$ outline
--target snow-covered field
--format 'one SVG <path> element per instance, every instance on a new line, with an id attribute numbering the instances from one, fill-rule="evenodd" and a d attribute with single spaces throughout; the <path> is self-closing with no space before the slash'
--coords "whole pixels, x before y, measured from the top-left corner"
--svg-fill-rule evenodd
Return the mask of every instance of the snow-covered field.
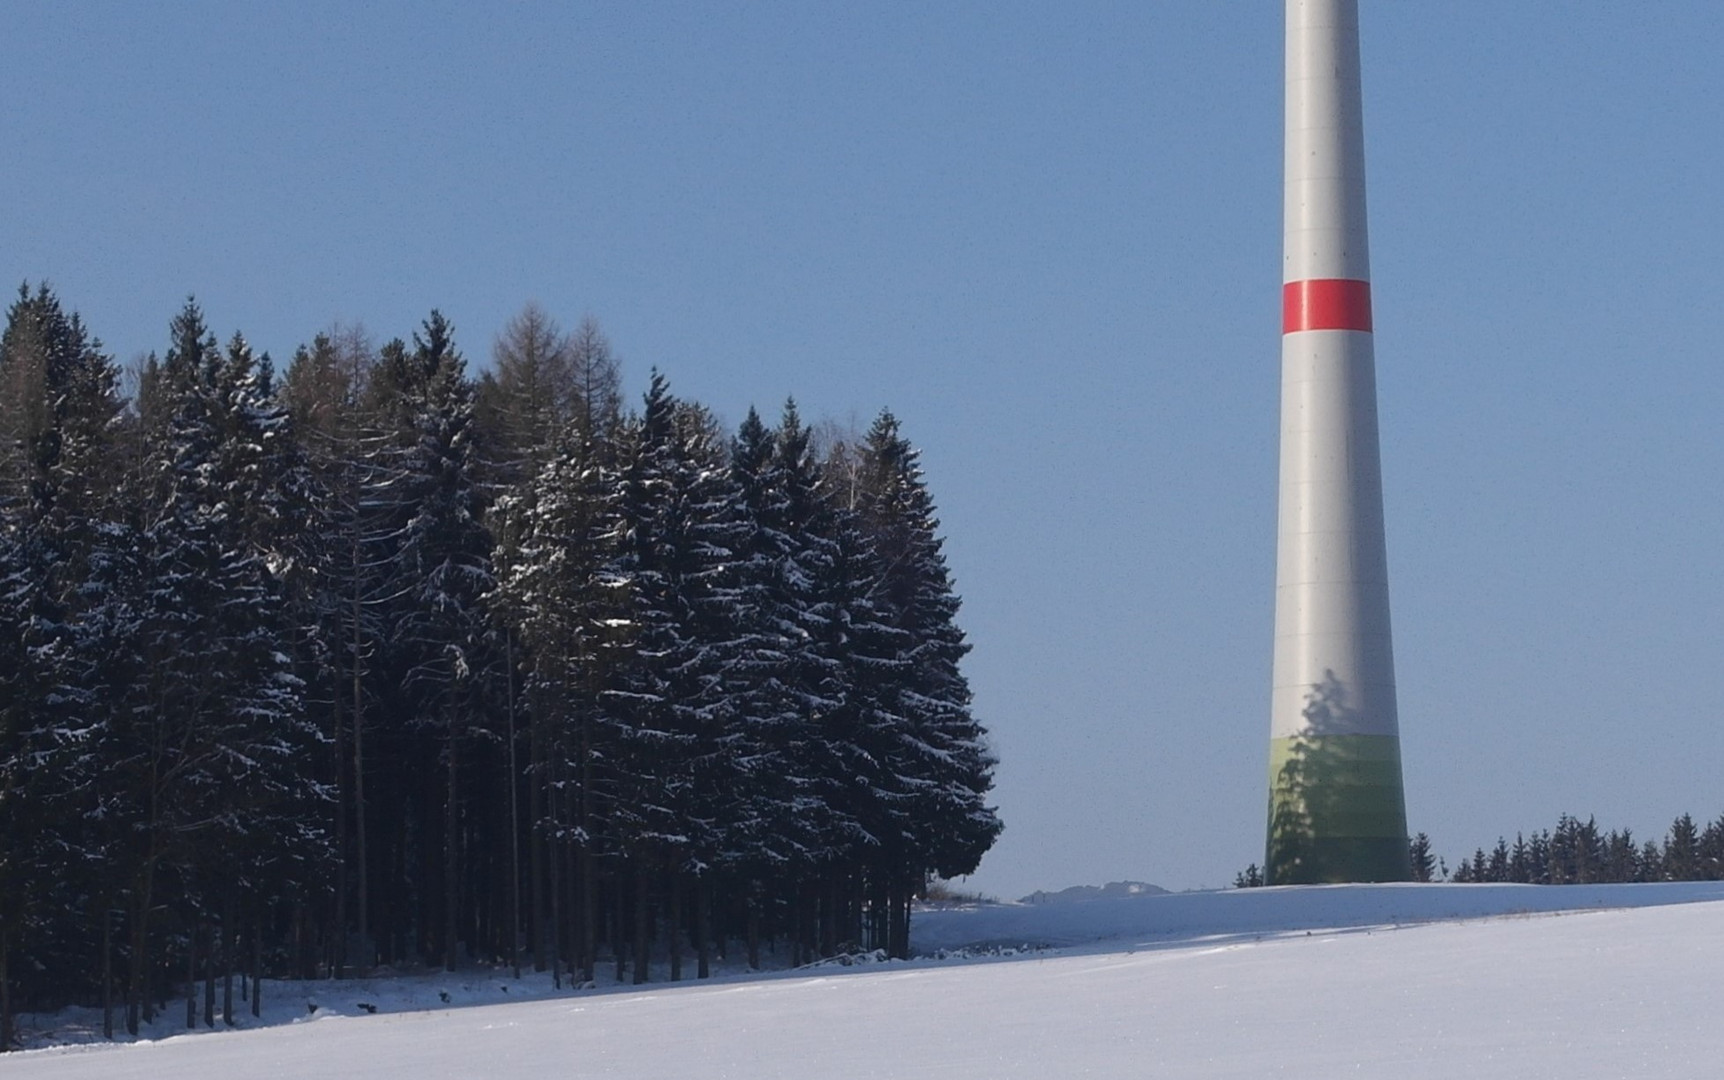
<path id="1" fill-rule="evenodd" d="M 1724 1075 L 1724 883 L 1624 886 L 1343 886 L 1141 896 L 1063 904 L 994 906 L 922 912 L 915 923 L 920 960 L 752 976 L 731 974 L 707 982 L 555 992 L 542 982 L 474 973 L 372 982 L 266 985 L 264 1021 L 251 1031 L 171 1035 L 127 1045 L 69 1045 L 5 1055 L 0 1064 L 5 1079 L 58 1078 L 398 1077 L 409 1078 L 513 1076 L 778 1078 L 1243 1077 L 1691 1078 Z M 42 1038 L 87 1039 L 88 1015 L 24 1019 Z"/>

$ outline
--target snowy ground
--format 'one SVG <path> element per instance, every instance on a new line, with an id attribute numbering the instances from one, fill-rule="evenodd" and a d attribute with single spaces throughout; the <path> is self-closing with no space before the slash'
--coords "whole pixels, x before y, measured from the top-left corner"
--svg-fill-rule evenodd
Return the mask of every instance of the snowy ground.
<path id="1" fill-rule="evenodd" d="M 1724 883 L 1636 886 L 1345 886 L 1143 896 L 1078 903 L 967 908 L 918 914 L 915 940 L 927 959 L 761 976 L 727 975 L 709 982 L 554 993 L 546 984 L 477 974 L 335 984 L 266 984 L 265 1022 L 250 1031 L 172 1035 L 122 1046 L 69 1044 L 0 1058 L 5 1080 L 76 1077 L 200 1080 L 231 1077 L 493 1077 L 529 1070 L 579 1077 L 937 1078 L 1080 1077 L 1444 1077 L 1493 1078 L 1694 1077 L 1718 1075 L 1724 1055 Z M 40 1039 L 87 1039 L 90 1017 L 25 1018 Z"/>

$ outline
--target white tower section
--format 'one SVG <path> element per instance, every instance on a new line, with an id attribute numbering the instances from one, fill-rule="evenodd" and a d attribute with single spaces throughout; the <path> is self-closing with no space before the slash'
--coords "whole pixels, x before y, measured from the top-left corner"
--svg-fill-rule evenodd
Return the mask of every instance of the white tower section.
<path id="1" fill-rule="evenodd" d="M 1269 832 L 1266 871 L 1270 883 L 1406 879 L 1409 873 L 1388 596 L 1370 296 L 1357 13 L 1357 0 L 1287 0 L 1282 394 L 1276 614 L 1272 701 Z"/>

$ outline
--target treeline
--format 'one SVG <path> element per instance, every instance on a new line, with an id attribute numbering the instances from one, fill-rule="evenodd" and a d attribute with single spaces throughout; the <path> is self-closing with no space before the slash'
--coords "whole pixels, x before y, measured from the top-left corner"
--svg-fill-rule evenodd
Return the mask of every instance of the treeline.
<path id="1" fill-rule="evenodd" d="M 1687 812 L 1677 818 L 1661 841 L 1637 841 L 1628 828 L 1603 833 L 1591 816 L 1584 822 L 1568 814 L 1561 815 L 1554 829 L 1518 834 L 1512 845 L 1502 836 L 1490 851 L 1480 848 L 1451 868 L 1435 855 L 1429 836 L 1422 832 L 1411 838 L 1408 849 L 1414 882 L 1562 884 L 1724 880 L 1724 816 L 1701 829 Z M 1254 863 L 1235 875 L 1234 888 L 1258 887 L 1265 884 L 1261 869 Z"/>
<path id="2" fill-rule="evenodd" d="M 134 1033 L 183 989 L 188 1024 L 233 1016 L 233 978 L 256 1009 L 256 979 L 471 960 L 525 964 L 580 983 L 605 962 L 619 978 L 706 976 L 715 950 L 782 949 L 791 964 L 858 948 L 907 955 L 910 900 L 929 878 L 971 872 L 1002 826 L 985 800 L 994 767 L 959 664 L 968 650 L 918 456 L 888 412 L 862 438 L 817 440 L 791 404 L 771 427 L 752 412 L 733 434 L 655 375 L 638 409 L 623 408 L 617 360 L 591 320 L 569 335 L 531 305 L 498 336 L 491 368 L 474 381 L 442 315 L 378 349 L 354 329 L 315 337 L 280 375 L 237 334 L 220 345 L 191 301 L 171 322 L 169 349 L 143 363 L 129 400 L 111 356 L 48 287 L 21 288 L 0 346 L 0 1048 L 11 1044 L 14 1011 L 96 1001 Z"/>
<path id="3" fill-rule="evenodd" d="M 1561 816 L 1555 828 L 1517 836 L 1512 844 L 1502 837 L 1490 851 L 1481 848 L 1450 870 L 1448 880 L 1456 882 L 1511 882 L 1541 884 L 1724 880 L 1724 816 L 1702 828 L 1686 812 L 1675 820 L 1662 840 L 1637 841 L 1628 828 L 1603 833 L 1590 816 L 1585 822 L 1568 815 Z M 1427 843 L 1422 864 L 1429 881 L 1432 870 Z"/>

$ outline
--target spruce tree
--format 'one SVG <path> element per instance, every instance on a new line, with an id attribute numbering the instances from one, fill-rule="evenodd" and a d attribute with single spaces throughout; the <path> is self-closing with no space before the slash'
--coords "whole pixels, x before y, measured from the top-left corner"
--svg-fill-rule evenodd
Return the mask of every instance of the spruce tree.
<path id="1" fill-rule="evenodd" d="M 609 772 L 611 726 L 600 722 L 605 692 L 617 686 L 630 612 L 629 599 L 613 569 L 620 541 L 616 447 L 572 419 L 565 427 L 558 450 L 522 490 L 505 498 L 501 508 L 513 543 L 501 549 L 496 604 L 521 642 L 527 676 L 523 696 L 528 712 L 529 769 L 531 774 L 529 859 L 535 964 L 541 969 L 560 964 L 554 950 L 558 939 L 570 939 L 583 982 L 592 980 L 597 936 L 595 887 L 596 859 L 605 852 L 601 811 L 614 797 Z M 565 876 L 556 870 L 574 861 L 581 895 L 565 897 L 559 887 Z"/>
<path id="2" fill-rule="evenodd" d="M 1700 853 L 1699 832 L 1690 814 L 1684 813 L 1674 821 L 1669 831 L 1663 850 L 1663 863 L 1664 879 L 1674 881 L 1684 881 L 1697 880 L 1700 875 Z"/>
<path id="3" fill-rule="evenodd" d="M 654 371 L 641 416 L 628 427 L 618 501 L 621 541 L 614 565 L 617 579 L 630 597 L 629 654 L 618 688 L 607 691 L 606 712 L 617 746 L 612 819 L 621 851 L 635 876 L 633 908 L 637 917 L 635 979 L 645 979 L 645 901 L 658 874 L 668 871 L 676 889 L 682 876 L 712 864 L 725 854 L 742 805 L 736 758 L 726 751 L 735 706 L 726 689 L 738 638 L 731 561 L 737 531 L 736 504 L 721 442 L 706 410 L 677 401 L 663 376 Z"/>
<path id="4" fill-rule="evenodd" d="M 323 788 L 300 767 L 321 738 L 304 715 L 299 682 L 292 669 L 293 630 L 286 618 L 278 543 L 286 526 L 275 517 L 280 480 L 268 467 L 280 417 L 268 403 L 265 370 L 239 340 L 224 355 L 207 332 L 197 306 L 189 302 L 172 324 L 174 344 L 157 370 L 157 415 L 147 418 L 143 460 L 131 502 L 138 509 L 135 562 L 112 595 L 102 625 L 137 646 L 112 659 L 121 700 L 100 732 L 115 798 L 108 811 L 127 823 L 136 839 L 123 852 L 130 901 L 131 961 L 128 1026 L 135 1030 L 148 992 L 152 917 L 168 890 L 181 919 L 207 920 L 218 893 L 244 892 L 258 902 L 279 897 L 288 884 L 316 879 L 326 850 L 318 821 Z"/>
<path id="5" fill-rule="evenodd" d="M 90 719 L 98 707 L 81 618 L 95 598 L 89 582 L 113 474 L 109 435 L 118 410 L 115 367 L 75 313 L 67 313 L 48 286 L 21 286 L 0 340 L 0 820 L 7 822 L 0 838 L 0 1049 L 11 1042 L 11 981 L 18 970 L 51 969 L 62 980 L 89 956 L 77 917 L 86 916 L 92 869 L 101 856 L 84 826 L 92 784 L 101 772 L 90 759 Z M 23 969 L 11 958 L 27 957 Z"/>
<path id="6" fill-rule="evenodd" d="M 1435 873 L 1435 860 L 1428 835 L 1421 832 L 1413 837 L 1409 844 L 1409 855 L 1414 881 L 1427 883 L 1432 881 Z"/>
<path id="7" fill-rule="evenodd" d="M 867 434 L 861 513 L 878 568 L 880 605 L 890 625 L 905 635 L 906 680 L 897 694 L 905 727 L 897 758 L 903 797 L 914 807 L 907 874 L 952 877 L 972 872 L 1002 828 L 996 813 L 985 802 L 995 760 L 986 745 L 985 731 L 970 713 L 970 690 L 958 664 L 970 648 L 956 622 L 959 603 L 947 570 L 935 510 L 920 469 L 918 452 L 901 436 L 896 418 L 884 411 Z"/>
<path id="8" fill-rule="evenodd" d="M 484 499 L 476 477 L 473 392 L 449 322 L 434 310 L 415 337 L 411 354 L 386 348 L 380 372 L 393 399 L 382 402 L 382 417 L 395 420 L 389 499 L 396 526 L 390 542 L 386 642 L 391 674 L 399 681 L 399 734 L 419 762 L 434 763 L 444 782 L 435 789 L 427 784 L 407 793 L 416 816 L 417 840 L 440 835 L 441 887 L 421 894 L 437 897 L 439 954 L 446 969 L 455 969 L 461 936 L 463 860 L 470 848 L 463 844 L 463 781 L 470 782 L 468 756 L 490 739 L 487 673 L 493 668 L 495 644 L 484 600 L 493 587 L 490 534 L 483 521 Z M 423 905 L 428 922 L 434 906 Z"/>

